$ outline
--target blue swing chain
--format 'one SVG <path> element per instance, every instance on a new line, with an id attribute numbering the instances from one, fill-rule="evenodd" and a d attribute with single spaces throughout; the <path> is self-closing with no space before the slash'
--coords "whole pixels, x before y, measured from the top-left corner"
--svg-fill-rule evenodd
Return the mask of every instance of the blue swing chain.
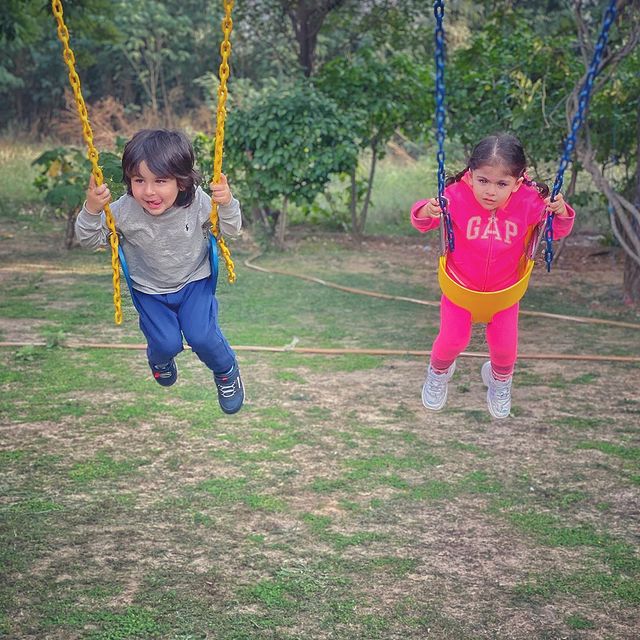
<path id="1" fill-rule="evenodd" d="M 617 14 L 616 0 L 611 0 L 604 17 L 601 30 L 583 87 L 580 91 L 578 109 L 572 121 L 571 129 L 565 140 L 563 153 L 555 180 L 551 195 L 552 202 L 562 189 L 564 173 L 570 163 L 576 143 L 577 135 L 582 124 L 587 110 L 594 81 L 598 73 L 603 53 L 607 43 L 610 28 Z M 546 245 L 544 256 L 548 271 L 550 271 L 553 258 L 553 212 L 547 211 L 544 234 Z"/>
<path id="2" fill-rule="evenodd" d="M 444 0 L 435 0 L 434 5 L 434 13 L 436 21 L 435 39 L 436 89 L 436 138 L 438 146 L 437 158 L 438 164 L 438 199 L 442 212 L 442 219 L 444 223 L 444 231 L 449 251 L 453 253 L 455 244 L 452 225 L 447 201 L 443 194 L 445 186 L 445 153 L 444 149 L 445 133 L 445 109 L 444 105 L 445 95 L 444 73 L 445 67 L 445 37 L 443 25 L 444 11 Z"/>

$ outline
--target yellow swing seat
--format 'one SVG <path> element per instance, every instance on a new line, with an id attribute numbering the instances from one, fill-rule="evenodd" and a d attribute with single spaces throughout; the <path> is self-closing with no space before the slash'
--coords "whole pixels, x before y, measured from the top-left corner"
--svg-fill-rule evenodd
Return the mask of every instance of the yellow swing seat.
<path id="1" fill-rule="evenodd" d="M 516 283 L 504 289 L 490 292 L 484 292 L 468 289 L 454 280 L 446 271 L 447 259 L 446 255 L 441 255 L 439 259 L 438 280 L 443 294 L 455 304 L 470 311 L 472 315 L 472 323 L 489 323 L 496 313 L 513 305 L 523 297 L 527 289 L 534 264 L 533 259 L 527 259 L 522 276 Z"/>

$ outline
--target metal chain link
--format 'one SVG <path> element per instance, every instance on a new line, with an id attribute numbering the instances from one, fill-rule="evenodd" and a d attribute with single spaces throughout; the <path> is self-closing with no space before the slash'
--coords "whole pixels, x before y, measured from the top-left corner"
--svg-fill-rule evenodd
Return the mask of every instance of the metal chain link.
<path id="1" fill-rule="evenodd" d="M 228 94 L 227 81 L 230 71 L 228 62 L 231 51 L 230 35 L 233 27 L 231 15 L 235 0 L 223 0 L 225 15 L 222 21 L 223 41 L 220 46 L 221 62 L 219 69 L 219 75 L 220 83 L 218 89 L 218 100 L 216 116 L 216 126 L 213 165 L 213 174 L 212 181 L 217 184 L 221 177 L 224 141 L 224 128 L 226 116 L 226 102 Z M 228 249 L 219 229 L 218 205 L 212 200 L 212 205 L 210 217 L 211 231 L 216 240 L 226 264 L 228 275 L 228 282 L 233 283 L 236 279 L 235 267 Z"/>
<path id="2" fill-rule="evenodd" d="M 75 56 L 69 44 L 69 32 L 63 17 L 63 9 L 61 0 L 52 0 L 51 5 L 53 14 L 57 22 L 57 35 L 63 46 L 63 58 L 69 69 L 68 77 L 73 90 L 78 114 L 82 124 L 83 137 L 88 149 L 87 156 L 92 165 L 92 172 L 97 186 L 101 185 L 104 181 L 102 170 L 98 163 L 99 155 L 93 141 L 93 133 L 89 123 L 87 109 L 81 91 L 80 80 L 75 68 Z M 109 240 L 111 248 L 111 259 L 113 288 L 114 320 L 117 325 L 122 323 L 120 279 L 118 252 L 118 238 L 113 217 L 108 202 L 104 208 L 107 225 L 110 231 Z"/>
<path id="3" fill-rule="evenodd" d="M 589 103 L 594 81 L 598 73 L 603 53 L 607 43 L 610 28 L 615 19 L 617 11 L 616 0 L 611 0 L 605 13 L 602 26 L 584 84 L 579 95 L 578 109 L 572 120 L 570 131 L 565 140 L 563 152 L 551 194 L 552 202 L 562 189 L 564 174 L 570 163 L 576 145 L 578 133 L 583 123 Z M 553 258 L 553 214 L 547 210 L 544 234 L 546 245 L 544 256 L 548 271 L 550 271 Z"/>
<path id="4" fill-rule="evenodd" d="M 441 234 L 442 250 L 444 254 L 448 248 L 449 252 L 454 252 L 455 242 L 451 220 L 449 212 L 447 199 L 443 196 L 445 185 L 445 157 L 444 144 L 446 132 L 445 127 L 445 120 L 446 114 L 444 105 L 445 97 L 444 73 L 445 67 L 445 35 L 443 26 L 444 14 L 444 0 L 435 0 L 434 5 L 434 13 L 436 21 L 435 39 L 436 91 L 436 138 L 438 146 L 437 158 L 438 166 L 438 200 L 442 210 L 441 225 Z"/>

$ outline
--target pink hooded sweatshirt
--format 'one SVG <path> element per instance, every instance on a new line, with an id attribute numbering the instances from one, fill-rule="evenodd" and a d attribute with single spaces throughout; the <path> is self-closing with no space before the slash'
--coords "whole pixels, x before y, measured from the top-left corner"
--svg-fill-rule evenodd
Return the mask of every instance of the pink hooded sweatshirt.
<path id="1" fill-rule="evenodd" d="M 454 251 L 448 254 L 447 269 L 449 275 L 465 287 L 479 291 L 496 291 L 507 287 L 518 281 L 524 256 L 532 229 L 545 216 L 545 204 L 536 188 L 524 184 L 510 196 L 504 207 L 491 212 L 483 208 L 473 194 L 468 171 L 461 179 L 445 188 L 444 195 L 448 200 L 455 242 Z M 421 200 L 412 205 L 411 222 L 416 229 L 423 232 L 439 227 L 440 219 L 431 217 L 417 218 L 416 213 L 429 201 Z M 567 217 L 555 216 L 553 222 L 554 240 L 567 236 L 573 227 L 576 212 L 567 204 Z"/>

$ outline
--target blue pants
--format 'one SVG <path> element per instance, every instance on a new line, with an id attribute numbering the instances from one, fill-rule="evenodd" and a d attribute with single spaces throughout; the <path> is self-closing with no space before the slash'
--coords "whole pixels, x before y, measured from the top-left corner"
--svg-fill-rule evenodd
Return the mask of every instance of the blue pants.
<path id="1" fill-rule="evenodd" d="M 205 278 L 188 284 L 178 292 L 166 294 L 148 294 L 132 289 L 133 302 L 140 316 L 139 326 L 147 340 L 147 356 L 151 364 L 164 364 L 183 350 L 183 337 L 201 361 L 215 373 L 227 373 L 235 364 L 235 354 L 220 329 L 217 321 L 218 303 L 212 292 L 211 278 Z"/>

